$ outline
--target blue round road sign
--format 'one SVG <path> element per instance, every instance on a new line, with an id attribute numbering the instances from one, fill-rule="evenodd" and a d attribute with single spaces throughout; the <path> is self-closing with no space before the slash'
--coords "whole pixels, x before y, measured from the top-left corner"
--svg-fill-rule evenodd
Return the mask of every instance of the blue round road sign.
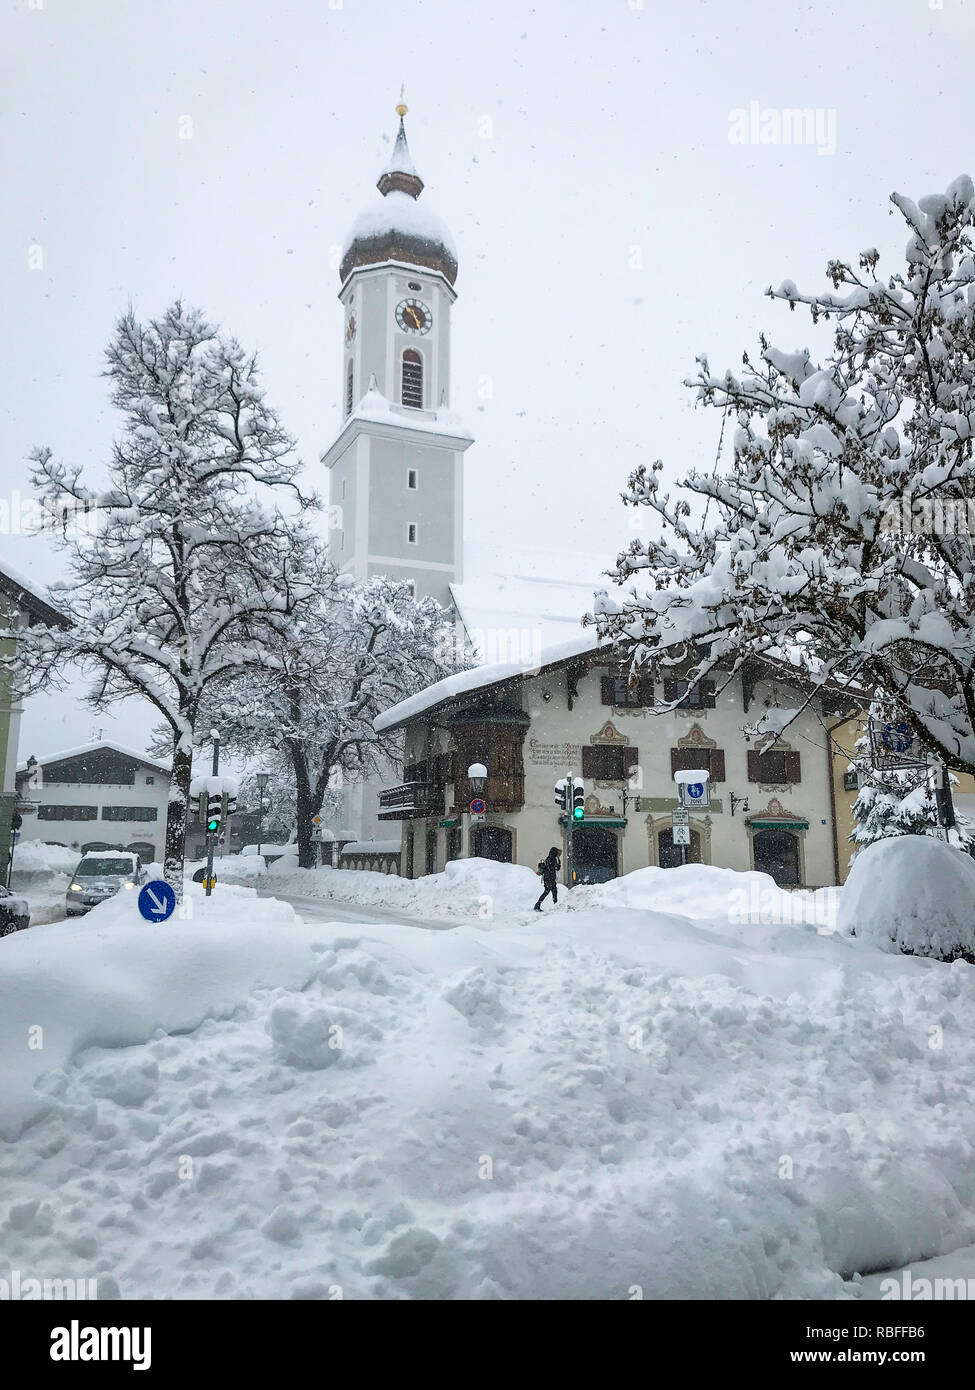
<path id="1" fill-rule="evenodd" d="M 694 801 L 702 799 L 704 795 L 704 783 L 688 783 L 686 789 L 686 793 L 689 799 Z"/>
<path id="2" fill-rule="evenodd" d="M 154 880 L 145 884 L 141 890 L 138 899 L 138 907 L 143 918 L 149 921 L 162 921 L 169 917 L 174 910 L 176 902 L 175 891 L 168 882 L 161 880 Z"/>
<path id="3" fill-rule="evenodd" d="M 909 725 L 905 720 L 896 723 L 892 721 L 884 725 L 881 736 L 884 746 L 894 753 L 905 753 L 910 749 L 914 741 L 912 732 Z"/>

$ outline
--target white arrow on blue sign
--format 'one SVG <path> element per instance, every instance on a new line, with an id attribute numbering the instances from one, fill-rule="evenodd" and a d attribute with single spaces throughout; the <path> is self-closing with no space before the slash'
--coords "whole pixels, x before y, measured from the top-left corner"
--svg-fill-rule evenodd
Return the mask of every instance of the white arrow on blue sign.
<path id="1" fill-rule="evenodd" d="M 175 908 L 176 900 L 175 891 L 167 881 L 155 880 L 147 883 L 140 892 L 138 899 L 138 907 L 143 918 L 150 921 L 162 921 L 169 917 Z"/>

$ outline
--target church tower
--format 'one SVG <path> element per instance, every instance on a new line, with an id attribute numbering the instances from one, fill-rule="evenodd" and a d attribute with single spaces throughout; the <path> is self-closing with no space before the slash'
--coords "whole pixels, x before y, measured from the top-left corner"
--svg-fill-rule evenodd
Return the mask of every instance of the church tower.
<path id="1" fill-rule="evenodd" d="M 379 573 L 411 582 L 417 597 L 431 596 L 451 610 L 450 584 L 463 578 L 463 456 L 473 439 L 450 407 L 450 323 L 458 261 L 449 231 L 421 195 L 425 187 L 411 160 L 403 121 L 408 108 L 400 103 L 398 133 L 388 162 L 378 179 L 376 196 L 355 221 L 342 252 L 339 298 L 344 310 L 342 376 L 343 421 L 336 439 L 321 458 L 330 471 L 331 555 L 337 567 L 361 582 Z"/>

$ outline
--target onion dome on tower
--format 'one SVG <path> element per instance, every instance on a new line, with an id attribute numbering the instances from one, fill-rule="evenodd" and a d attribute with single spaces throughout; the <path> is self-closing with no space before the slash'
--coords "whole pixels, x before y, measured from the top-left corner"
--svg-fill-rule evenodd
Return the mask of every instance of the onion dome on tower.
<path id="1" fill-rule="evenodd" d="M 458 267 L 455 247 L 450 232 L 430 205 L 418 203 L 424 185 L 413 164 L 405 133 L 404 118 L 408 108 L 400 104 L 395 108 L 400 118 L 399 129 L 388 161 L 377 182 L 378 195 L 356 219 L 345 242 L 340 268 L 340 278 L 343 285 L 354 270 L 360 267 L 396 261 L 441 272 L 452 286 L 455 281 Z"/>

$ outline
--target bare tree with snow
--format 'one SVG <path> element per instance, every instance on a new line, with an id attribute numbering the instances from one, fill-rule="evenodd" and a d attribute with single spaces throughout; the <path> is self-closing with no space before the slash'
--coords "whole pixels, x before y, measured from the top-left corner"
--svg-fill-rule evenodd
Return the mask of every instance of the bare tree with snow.
<path id="1" fill-rule="evenodd" d="M 329 793 L 393 764 L 401 754 L 399 733 L 376 731 L 372 721 L 381 711 L 458 669 L 454 627 L 444 609 L 433 598 L 415 599 L 408 584 L 381 575 L 359 585 L 335 569 L 323 547 L 312 547 L 305 579 L 313 600 L 303 606 L 292 625 L 279 628 L 271 643 L 269 664 L 259 675 L 230 675 L 212 689 L 210 698 L 226 744 L 248 755 L 271 752 L 288 761 L 294 778 L 299 866 L 308 868 L 315 862 L 311 817 L 329 805 Z"/>
<path id="2" fill-rule="evenodd" d="M 783 352 L 763 339 L 758 363 L 745 356 L 742 375 L 713 375 L 703 356 L 695 385 L 700 402 L 725 412 L 733 434 L 734 461 L 723 470 L 689 470 L 674 496 L 660 490 L 661 462 L 632 473 L 624 501 L 648 508 L 660 522 L 660 538 L 636 542 L 617 560 L 618 579 L 629 588 L 630 599 L 594 621 L 630 646 L 636 660 L 691 661 L 694 679 L 733 669 L 751 655 L 804 668 L 813 686 L 824 681 L 877 695 L 891 712 L 912 722 L 921 744 L 957 769 L 975 771 L 975 260 L 972 255 L 973 183 L 961 176 L 945 192 L 915 202 L 898 194 L 891 199 L 909 230 L 904 270 L 881 279 L 876 250 L 863 251 L 856 266 L 836 260 L 827 267 L 832 289 L 803 295 L 790 280 L 768 294 L 834 326 L 831 351 L 818 363 L 808 351 Z"/>
<path id="3" fill-rule="evenodd" d="M 87 699 L 98 710 L 139 695 L 159 711 L 171 741 L 172 769 L 165 844 L 165 874 L 179 894 L 181 890 L 186 808 L 198 715 L 207 690 L 230 674 L 265 669 L 269 637 L 287 623 L 305 591 L 298 573 L 306 538 L 300 514 L 315 501 L 299 493 L 293 442 L 263 397 L 255 358 L 205 320 L 202 314 L 177 302 L 160 318 L 142 324 L 130 310 L 119 321 L 107 353 L 113 403 L 122 413 L 123 425 L 113 445 L 105 488 L 88 487 L 79 468 L 59 464 L 47 447 L 34 451 L 34 483 L 51 513 L 85 510 L 90 526 L 64 528 L 57 542 L 66 553 L 68 577 L 53 587 L 57 603 L 72 624 L 64 630 L 34 627 L 24 634 L 18 680 L 25 693 L 59 682 L 70 664 L 92 676 Z M 273 500 L 281 493 L 290 505 L 289 516 Z"/>

